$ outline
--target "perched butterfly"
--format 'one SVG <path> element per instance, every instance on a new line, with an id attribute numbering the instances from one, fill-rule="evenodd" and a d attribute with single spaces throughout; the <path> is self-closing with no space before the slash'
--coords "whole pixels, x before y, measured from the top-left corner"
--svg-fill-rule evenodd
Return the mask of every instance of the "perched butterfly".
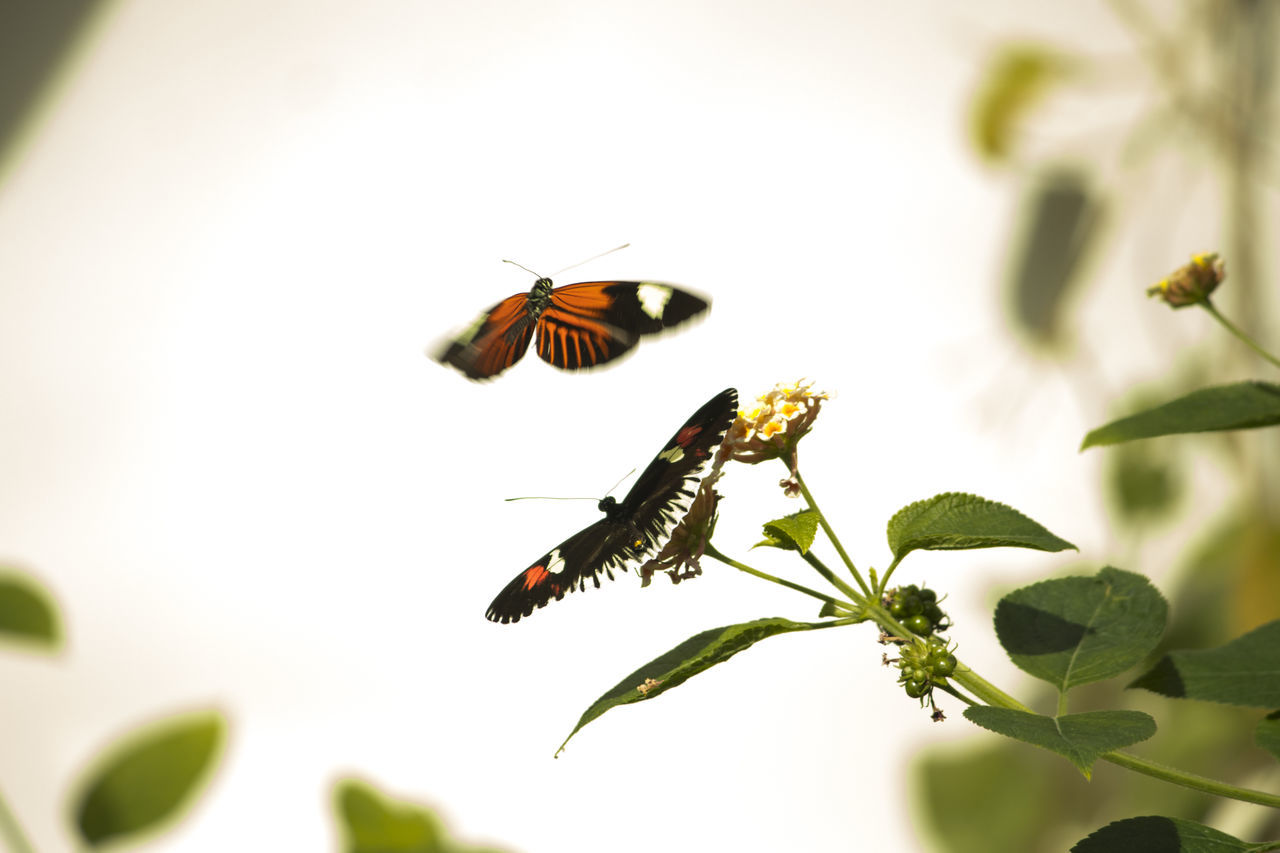
<path id="1" fill-rule="evenodd" d="M 708 309 L 707 299 L 688 291 L 657 282 L 617 281 L 580 282 L 555 288 L 550 278 L 539 277 L 529 292 L 504 299 L 481 314 L 469 328 L 432 354 L 437 361 L 454 366 L 470 379 L 479 380 L 495 377 L 523 357 L 536 330 L 535 348 L 539 357 L 556 367 L 571 370 L 593 367 L 613 360 L 631 350 L 642 336 L 654 334 L 683 322 Z"/>
<path id="2" fill-rule="evenodd" d="M 588 578 L 599 588 L 601 572 L 613 579 L 613 570 L 641 563 L 658 552 L 688 509 L 700 481 L 737 414 L 737 391 L 730 387 L 709 401 L 690 417 L 643 472 L 622 502 L 607 496 L 598 503 L 605 516 L 563 542 L 518 575 L 496 597 L 485 614 L 490 621 L 511 623 L 575 589 L 585 589 Z"/>

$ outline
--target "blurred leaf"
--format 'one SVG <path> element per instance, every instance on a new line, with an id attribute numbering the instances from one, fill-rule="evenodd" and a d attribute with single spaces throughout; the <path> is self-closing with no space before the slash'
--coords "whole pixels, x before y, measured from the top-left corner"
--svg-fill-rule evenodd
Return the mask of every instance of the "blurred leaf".
<path id="1" fill-rule="evenodd" d="M 973 142 L 979 154 L 988 161 L 1002 161 L 1008 159 L 1014 147 L 1019 126 L 1034 106 L 1040 102 L 1050 86 L 1063 80 L 1070 68 L 1069 60 L 1063 55 L 1037 45 L 1011 45 L 1003 48 L 989 64 L 972 102 L 970 122 Z"/>
<path id="2" fill-rule="evenodd" d="M 1154 719 L 1140 711 L 1099 711 L 1050 717 L 1012 709 L 978 705 L 965 708 L 964 716 L 979 726 L 1014 739 L 1058 753 L 1068 758 L 1086 778 L 1090 778 L 1092 765 L 1103 754 L 1150 738 L 1157 731 Z"/>
<path id="3" fill-rule="evenodd" d="M 1259 851 L 1271 848 L 1264 844 L 1248 844 L 1204 825 L 1183 819 L 1155 816 L 1149 816 L 1116 821 L 1095 832 L 1071 848 L 1071 853 L 1225 853 Z"/>
<path id="4" fill-rule="evenodd" d="M 464 845 L 450 839 L 441 821 L 429 808 L 389 798 L 370 784 L 353 778 L 339 780 L 334 787 L 335 808 L 343 838 L 340 849 L 346 853 L 501 853 L 495 848 Z"/>
<path id="5" fill-rule="evenodd" d="M 1168 697 L 1193 699 L 1253 707 L 1275 707 L 1280 705 L 1280 619 L 1266 624 L 1215 649 L 1175 651 L 1165 655 L 1152 669 L 1130 684 Z"/>
<path id="6" fill-rule="evenodd" d="M 1280 711 L 1274 711 L 1261 721 L 1255 730 L 1255 743 L 1261 748 L 1267 751 L 1280 761 Z"/>
<path id="7" fill-rule="evenodd" d="M 1169 443 L 1153 442 L 1134 442 L 1121 444 L 1105 457 L 1107 486 L 1117 513 L 1121 519 L 1131 523 L 1157 519 L 1170 513 L 1182 492 L 1183 480 L 1180 460 Z"/>
<path id="8" fill-rule="evenodd" d="M 214 710 L 183 715 L 139 728 L 113 746 L 96 761 L 97 767 L 89 776 L 74 806 L 76 824 L 84 841 L 95 846 L 150 829 L 177 818 L 193 801 L 198 791 L 205 785 L 218 758 L 225 738 L 226 724 L 222 715 Z"/>
<path id="9" fill-rule="evenodd" d="M 807 553 L 813 542 L 819 522 L 818 512 L 811 510 L 804 510 L 766 523 L 763 527 L 767 540 L 752 547 L 768 546 Z"/>
<path id="10" fill-rule="evenodd" d="M 1017 327 L 1037 343 L 1052 345 L 1060 339 L 1066 297 L 1080 264 L 1098 230 L 1102 205 L 1092 194 L 1085 177 L 1078 171 L 1059 168 L 1041 177 L 1034 186 L 1022 212 L 1023 227 L 1012 252 L 1009 281 L 1011 289 L 1012 317 Z"/>
<path id="11" fill-rule="evenodd" d="M 803 623 L 780 618 L 767 618 L 750 622 L 726 626 L 701 632 L 637 669 L 600 697 L 585 711 L 556 754 L 563 750 L 569 739 L 586 725 L 614 707 L 651 699 L 717 664 L 721 663 L 759 641 L 778 634 L 831 627 L 841 623 L 831 622 Z"/>
<path id="12" fill-rule="evenodd" d="M 1088 433 L 1080 449 L 1173 434 L 1255 428 L 1280 424 L 1280 385 L 1257 381 L 1249 381 L 1198 390 L 1168 403 L 1107 424 Z"/>
<path id="13" fill-rule="evenodd" d="M 1074 686 L 1113 677 L 1139 663 L 1156 647 L 1166 624 L 1168 607 L 1162 595 L 1144 576 L 1106 566 L 1094 577 L 1072 577 L 1047 580 L 1013 591 L 1002 599 L 996 608 L 995 625 L 999 640 L 1017 667 L 1065 692 Z"/>
<path id="14" fill-rule="evenodd" d="M 0 636 L 31 642 L 55 650 L 61 643 L 61 631 L 56 607 L 50 595 L 38 584 L 30 578 L 3 568 L 4 575 L 0 577 Z"/>
<path id="15" fill-rule="evenodd" d="M 913 550 L 956 550 L 998 547 L 1021 547 L 1054 552 L 1076 547 L 1055 536 L 1040 525 L 1008 506 L 971 495 L 951 492 L 916 502 L 898 511 L 888 523 L 887 530 L 889 545 L 896 561 Z"/>

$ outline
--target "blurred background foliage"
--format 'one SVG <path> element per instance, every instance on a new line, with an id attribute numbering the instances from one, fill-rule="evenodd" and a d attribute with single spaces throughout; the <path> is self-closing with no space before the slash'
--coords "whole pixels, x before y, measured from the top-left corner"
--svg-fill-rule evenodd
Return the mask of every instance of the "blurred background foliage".
<path id="1" fill-rule="evenodd" d="M 1274 58 L 1280 8 L 1265 0 L 1211 0 L 1181 4 L 1179 19 L 1155 19 L 1139 1 L 1115 0 L 1110 6 L 1133 33 L 1135 53 L 1160 86 L 1128 138 L 1114 140 L 1127 152 L 1122 171 L 1140 172 L 1163 147 L 1208 152 L 1202 176 L 1184 175 L 1182 181 L 1212 180 L 1219 188 L 1224 246 L 1187 246 L 1184 253 L 1220 249 L 1227 261 L 1228 284 L 1215 301 L 1274 349 L 1277 325 L 1264 291 L 1275 287 L 1265 272 L 1275 227 L 1266 218 L 1265 195 L 1274 191 L 1274 147 L 1268 140 L 1274 100 Z M 1280 615 L 1280 444 L 1274 429 L 1140 441 L 1104 449 L 1103 483 L 1109 514 L 1124 553 L 1100 556 L 1132 571 L 1155 572 L 1164 567 L 1142 564 L 1155 549 L 1144 547 L 1176 527 L 1193 532 L 1163 588 L 1171 603 L 1171 624 L 1152 661 L 1172 649 L 1217 646 Z M 1087 334 L 1081 334 L 1073 309 L 1076 292 L 1090 285 L 1086 269 L 1093 253 L 1105 253 L 1109 233 L 1137 226 L 1125 216 L 1138 207 L 1125 191 L 1142 183 L 1072 150 L 1073 140 L 1062 140 L 1060 150 L 1029 155 L 1022 141 L 1053 94 L 1079 85 L 1125 87 L 1129 81 L 1111 71 L 1111 58 L 1091 57 L 1063 47 L 1010 43 L 994 50 L 970 105 L 971 144 L 979 157 L 1024 191 L 1021 233 L 1011 244 L 1005 293 L 1006 315 L 1030 353 L 1078 375 L 1077 389 L 1101 390 Z M 957 853 L 997 850 L 1060 851 L 1111 820 L 1153 813 L 1197 819 L 1249 839 L 1280 835 L 1280 818 L 1107 767 L 1086 783 L 1069 765 L 1047 753 L 999 739 L 974 736 L 960 744 L 920 754 L 914 768 L 918 807 L 938 850 Z M 1133 752 L 1196 773 L 1273 791 L 1280 780 L 1273 759 L 1252 743 L 1257 712 L 1167 699 L 1102 684 L 1082 689 L 1071 710 L 1130 707 L 1156 716 L 1160 734 Z M 1170 353 L 1165 373 L 1113 400 L 1082 400 L 1082 406 L 1107 404 L 1112 416 L 1122 416 L 1210 384 L 1264 374 L 1264 363 L 1228 335 L 1214 332 L 1196 352 Z M 1227 499 L 1205 500 L 1191 485 L 1191 467 L 1206 458 L 1222 462 Z M 1052 708 L 1056 697 L 1043 690 L 1029 702 L 1043 712 Z M 1108 358 L 1122 357 L 1124 347 L 1106 340 Z M 1180 315 L 1187 323 L 1212 322 L 1197 312 Z M 1133 281 L 1135 298 L 1150 281 Z M 1151 282 L 1170 272 L 1153 268 Z"/>

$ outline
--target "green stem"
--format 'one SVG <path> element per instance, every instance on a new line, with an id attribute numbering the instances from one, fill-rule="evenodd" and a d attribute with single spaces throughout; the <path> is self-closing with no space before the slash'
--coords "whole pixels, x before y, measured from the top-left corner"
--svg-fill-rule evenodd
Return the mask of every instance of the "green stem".
<path id="1" fill-rule="evenodd" d="M 34 849 L 29 842 L 3 796 L 0 794 L 0 838 L 4 838 L 10 853 L 34 853 Z"/>
<path id="2" fill-rule="evenodd" d="M 876 589 L 877 597 L 881 596 L 888 586 L 888 580 L 902 559 L 901 557 L 896 557 L 886 570 L 879 582 Z"/>
<path id="3" fill-rule="evenodd" d="M 1213 795 L 1280 809 L 1280 795 L 1244 788 L 1193 774 L 1122 752 L 1110 752 L 1101 756 L 1102 759 L 1125 768 L 1171 783 Z"/>
<path id="4" fill-rule="evenodd" d="M 741 571 L 755 576 L 787 587 L 820 600 L 847 611 L 858 611 L 858 607 L 848 602 L 842 601 L 802 585 L 769 574 L 741 563 L 719 552 L 712 544 L 708 543 L 705 550 L 705 554 Z"/>
<path id="5" fill-rule="evenodd" d="M 798 470 L 791 471 L 809 508 L 817 513 L 820 524 L 865 596 L 870 599 L 875 597 L 859 573 L 823 514 L 817 506 L 813 497 Z"/>
<path id="6" fill-rule="evenodd" d="M 1198 304 L 1208 312 L 1229 331 L 1263 358 L 1276 367 L 1280 367 L 1280 360 L 1263 349 L 1245 333 L 1221 314 L 1207 297 Z"/>
<path id="7" fill-rule="evenodd" d="M 865 603 L 864 597 L 841 579 L 816 556 L 810 550 L 801 555 L 809 564 L 831 583 L 847 595 L 853 601 L 857 603 Z"/>

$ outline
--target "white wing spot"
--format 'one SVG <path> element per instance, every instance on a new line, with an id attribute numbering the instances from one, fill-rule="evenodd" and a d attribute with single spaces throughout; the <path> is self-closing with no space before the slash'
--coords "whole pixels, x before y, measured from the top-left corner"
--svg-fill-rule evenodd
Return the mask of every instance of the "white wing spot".
<path id="1" fill-rule="evenodd" d="M 684 449 L 677 445 L 659 454 L 657 458 L 673 463 L 680 461 L 684 456 Z"/>
<path id="2" fill-rule="evenodd" d="M 565 560 L 560 553 L 559 548 L 555 548 L 549 555 L 547 562 L 546 570 L 552 574 L 559 574 L 563 572 L 565 564 Z"/>
<path id="3" fill-rule="evenodd" d="M 666 307 L 672 296 L 672 288 L 654 283 L 641 283 L 637 289 L 637 295 L 642 311 L 653 319 L 661 319 Z"/>

